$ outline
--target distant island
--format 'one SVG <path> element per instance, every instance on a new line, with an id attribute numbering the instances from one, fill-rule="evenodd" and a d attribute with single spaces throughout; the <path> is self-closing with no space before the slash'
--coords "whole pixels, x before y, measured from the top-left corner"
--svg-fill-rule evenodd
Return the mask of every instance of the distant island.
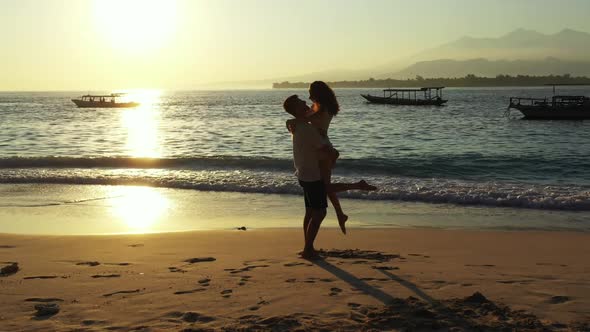
<path id="1" fill-rule="evenodd" d="M 507 75 L 499 75 L 495 77 L 482 77 L 471 74 L 464 77 L 456 78 L 425 78 L 421 76 L 416 76 L 416 78 L 403 80 L 397 79 L 378 79 L 370 78 L 366 80 L 350 81 L 341 81 L 327 82 L 332 88 L 374 88 L 407 87 L 441 86 L 450 87 L 491 87 L 514 86 L 539 86 L 547 84 L 583 84 L 590 85 L 590 78 L 583 76 L 574 77 L 569 74 L 559 75 L 538 76 L 520 75 L 513 76 Z M 273 89 L 309 88 L 309 82 L 290 82 L 286 81 L 272 84 Z"/>

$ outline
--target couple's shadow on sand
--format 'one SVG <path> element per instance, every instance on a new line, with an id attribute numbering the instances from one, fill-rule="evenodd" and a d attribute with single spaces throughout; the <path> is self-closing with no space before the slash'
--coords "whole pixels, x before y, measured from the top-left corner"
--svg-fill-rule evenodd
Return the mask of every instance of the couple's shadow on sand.
<path id="1" fill-rule="evenodd" d="M 450 327 L 477 328 L 478 324 L 464 314 L 468 307 L 475 309 L 482 305 L 492 305 L 497 308 L 493 303 L 482 297 L 481 302 L 476 301 L 468 303 L 457 301 L 450 303 L 444 303 L 433 298 L 420 289 L 417 285 L 386 270 L 377 269 L 380 273 L 411 291 L 417 297 L 410 297 L 406 299 L 397 298 L 371 285 L 352 274 L 328 262 L 325 258 L 310 261 L 316 266 L 323 269 L 348 284 L 354 289 L 358 290 L 382 303 L 385 307 L 379 308 L 373 307 L 363 313 L 361 320 L 365 323 L 369 320 L 381 327 L 419 329 L 436 329 Z M 362 309 L 360 304 L 348 303 L 355 309 Z"/>
<path id="2" fill-rule="evenodd" d="M 354 288 L 359 290 L 381 302 L 385 305 L 388 305 L 395 302 L 396 298 L 369 284 L 350 273 L 332 264 L 323 258 L 314 260 L 310 262 L 332 274 L 336 277 L 347 283 Z M 411 291 L 424 301 L 431 305 L 435 306 L 439 303 L 424 292 L 417 286 L 413 283 L 393 274 L 388 271 L 378 270 L 379 271 L 392 280 L 397 282 Z"/>

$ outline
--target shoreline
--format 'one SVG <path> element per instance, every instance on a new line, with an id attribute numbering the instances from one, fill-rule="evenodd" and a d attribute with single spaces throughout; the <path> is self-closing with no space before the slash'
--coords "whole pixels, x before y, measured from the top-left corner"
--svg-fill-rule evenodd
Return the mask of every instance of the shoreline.
<path id="1" fill-rule="evenodd" d="M 423 229 L 356 229 L 344 237 L 335 229 L 320 229 L 317 246 L 324 249 L 324 261 L 311 262 L 298 258 L 296 254 L 302 244 L 302 231 L 293 229 L 227 230 L 151 234 L 74 236 L 10 235 L 0 234 L 0 262 L 18 262 L 20 270 L 14 274 L 0 277 L 4 309 L 0 316 L 7 329 L 29 331 L 87 329 L 152 330 L 194 328 L 207 330 L 228 329 L 269 329 L 273 327 L 288 330 L 324 328 L 352 331 L 363 329 L 432 329 L 435 323 L 442 328 L 455 326 L 466 332 L 478 326 L 485 329 L 515 328 L 519 330 L 536 330 L 542 327 L 559 330 L 590 325 L 590 264 L 586 259 L 590 253 L 590 234 L 566 232 L 518 232 Z M 57 303 L 61 310 L 55 315 L 35 317 L 34 304 Z"/>
<path id="2" fill-rule="evenodd" d="M 248 233 L 287 231 L 300 232 L 302 227 L 286 227 L 274 228 L 270 227 L 264 228 L 248 228 L 234 227 L 236 228 L 220 229 L 182 230 L 174 231 L 133 233 L 106 233 L 84 234 L 47 234 L 25 233 L 10 233 L 0 232 L 0 237 L 5 238 L 11 238 L 11 237 L 24 239 L 34 237 L 53 239 L 58 238 L 88 238 L 111 237 L 148 236 L 171 236 L 183 234 L 195 234 L 215 232 L 250 232 Z M 589 233 L 584 231 L 560 230 L 520 229 L 474 229 L 419 227 L 351 227 L 346 230 L 357 231 L 391 232 L 400 231 L 414 231 L 418 232 L 423 231 L 460 232 L 465 232 L 499 234 L 543 234 L 547 235 L 552 234 L 569 234 L 590 235 Z M 339 229 L 337 225 L 331 226 L 325 226 L 322 224 L 320 232 L 326 231 L 340 233 Z M 341 234 L 345 237 L 347 235 Z"/>
<path id="3" fill-rule="evenodd" d="M 203 230 L 231 230 L 241 226 L 249 229 L 300 228 L 303 211 L 302 198 L 297 195 L 263 194 L 201 191 L 135 186 L 71 185 L 42 184 L 26 185 L 4 185 L 0 186 L 0 232 L 11 234 L 47 234 L 60 235 L 158 233 Z M 347 227 L 354 229 L 390 228 L 395 229 L 468 229 L 514 231 L 572 231 L 585 233 L 590 231 L 590 223 L 583 212 L 522 209 L 396 201 L 392 202 L 348 199 L 343 198 L 343 205 L 350 218 Z M 329 208 L 327 217 L 322 228 L 338 228 L 333 211 Z"/>

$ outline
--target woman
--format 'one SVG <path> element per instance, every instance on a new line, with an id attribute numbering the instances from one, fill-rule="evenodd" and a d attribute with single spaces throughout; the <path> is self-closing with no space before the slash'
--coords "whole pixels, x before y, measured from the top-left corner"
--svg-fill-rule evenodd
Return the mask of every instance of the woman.
<path id="1" fill-rule="evenodd" d="M 317 128 L 327 145 L 332 146 L 328 136 L 328 130 L 333 117 L 339 113 L 340 108 L 334 92 L 324 81 L 316 81 L 311 84 L 309 89 L 310 99 L 313 103 L 311 110 L 308 115 L 308 120 L 313 126 Z M 334 208 L 336 213 L 339 225 L 343 233 L 346 234 L 345 224 L 349 217 L 343 211 L 335 191 L 331 184 L 331 180 L 332 170 L 335 164 L 338 153 L 335 158 L 328 160 L 320 160 L 320 169 L 322 178 L 325 183 L 328 197 Z M 361 186 L 360 190 L 374 190 L 373 186 L 368 185 L 365 181 L 358 182 Z"/>

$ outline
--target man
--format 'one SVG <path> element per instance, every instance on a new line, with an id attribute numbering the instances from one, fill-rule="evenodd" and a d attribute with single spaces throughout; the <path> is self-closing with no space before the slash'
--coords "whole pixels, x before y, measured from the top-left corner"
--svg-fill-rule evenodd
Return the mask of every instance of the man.
<path id="1" fill-rule="evenodd" d="M 296 95 L 292 95 L 283 102 L 284 110 L 296 118 L 287 121 L 287 127 L 292 134 L 293 148 L 293 157 L 296 175 L 303 190 L 306 209 L 303 224 L 305 244 L 301 256 L 307 259 L 318 259 L 318 254 L 313 245 L 321 224 L 326 215 L 327 201 L 327 195 L 324 182 L 321 178 L 319 163 L 319 158 L 337 158 L 338 152 L 331 147 L 324 145 L 319 131 L 308 123 L 305 116 L 309 109 L 306 103 Z M 355 189 L 372 190 L 377 189 L 363 181 L 354 184 L 340 183 L 332 184 L 333 191 L 343 191 Z"/>

